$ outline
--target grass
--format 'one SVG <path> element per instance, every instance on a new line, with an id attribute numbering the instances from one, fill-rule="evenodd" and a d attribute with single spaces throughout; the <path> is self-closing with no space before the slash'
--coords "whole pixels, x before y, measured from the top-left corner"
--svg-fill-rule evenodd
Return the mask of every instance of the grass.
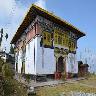
<path id="1" fill-rule="evenodd" d="M 72 91 L 78 92 L 91 93 L 96 93 L 96 86 L 95 88 L 96 84 L 96 76 L 90 76 L 89 78 L 84 80 L 76 81 L 76 84 L 75 82 L 73 83 L 66 83 L 61 85 L 61 84 L 57 86 L 53 87 L 49 87 L 47 86 L 38 88 L 36 92 L 37 94 L 37 96 L 60 96 L 61 93 L 65 93 L 65 95 L 63 96 L 69 96 L 67 94 L 71 92 Z M 84 86 L 87 85 L 89 86 Z M 84 84 L 86 85 L 83 85 Z"/>
<path id="2" fill-rule="evenodd" d="M 90 86 L 96 87 L 96 75 L 91 74 L 87 79 L 81 80 L 78 82 L 81 83 L 86 84 Z"/>

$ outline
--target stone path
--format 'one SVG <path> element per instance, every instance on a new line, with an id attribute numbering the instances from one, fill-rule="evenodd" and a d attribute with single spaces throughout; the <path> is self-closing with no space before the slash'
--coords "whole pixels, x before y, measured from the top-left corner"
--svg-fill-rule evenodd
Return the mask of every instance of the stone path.
<path id="1" fill-rule="evenodd" d="M 74 79 L 68 79 L 67 81 L 57 80 L 53 80 L 45 82 L 31 82 L 30 81 L 29 86 L 36 87 L 49 86 L 54 86 L 60 84 L 69 83 L 73 83 L 79 80 L 83 80 L 85 78 L 78 78 Z"/>
<path id="2" fill-rule="evenodd" d="M 65 82 L 60 80 L 55 80 L 53 81 L 41 82 L 33 82 L 29 83 L 29 86 L 36 87 L 49 86 L 54 86 L 59 84 L 63 84 Z"/>

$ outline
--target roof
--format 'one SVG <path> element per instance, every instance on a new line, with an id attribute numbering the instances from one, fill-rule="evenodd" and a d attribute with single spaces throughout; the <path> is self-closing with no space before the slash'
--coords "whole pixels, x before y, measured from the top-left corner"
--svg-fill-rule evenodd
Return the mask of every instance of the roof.
<path id="1" fill-rule="evenodd" d="M 78 29 L 69 23 L 64 20 L 62 20 L 62 19 L 47 11 L 33 4 L 32 5 L 29 10 L 24 19 L 17 31 L 12 40 L 11 43 L 15 43 L 20 37 L 24 31 L 25 29 L 26 31 L 26 29 L 31 23 L 35 18 L 38 14 L 39 15 L 51 21 L 53 21 L 53 22 L 62 26 L 64 26 L 69 29 L 71 30 L 80 36 L 80 37 L 85 36 L 85 33 L 82 32 Z"/>

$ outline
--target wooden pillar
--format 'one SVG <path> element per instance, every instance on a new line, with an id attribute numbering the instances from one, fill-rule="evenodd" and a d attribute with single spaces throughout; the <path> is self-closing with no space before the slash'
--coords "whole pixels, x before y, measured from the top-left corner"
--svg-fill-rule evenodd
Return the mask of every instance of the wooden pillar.
<path id="1" fill-rule="evenodd" d="M 56 57 L 56 73 L 58 70 L 58 57 Z"/>
<path id="2" fill-rule="evenodd" d="M 66 55 L 63 60 L 64 66 L 64 71 L 62 75 L 64 75 L 64 78 L 65 80 L 67 75 L 66 70 Z"/>

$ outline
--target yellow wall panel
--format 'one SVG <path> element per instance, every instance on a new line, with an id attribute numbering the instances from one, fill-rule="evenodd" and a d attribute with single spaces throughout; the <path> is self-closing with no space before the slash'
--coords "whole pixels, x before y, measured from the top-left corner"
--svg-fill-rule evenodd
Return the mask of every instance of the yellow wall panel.
<path id="1" fill-rule="evenodd" d="M 51 33 L 47 32 L 43 32 L 43 45 L 45 45 L 52 46 L 51 35 Z"/>
<path id="2" fill-rule="evenodd" d="M 54 44 L 64 46 L 69 48 L 70 46 L 70 51 L 74 51 L 76 44 L 75 46 L 75 41 L 72 40 L 72 39 L 67 32 L 62 33 L 64 32 L 57 30 L 59 29 L 54 29 Z"/>

